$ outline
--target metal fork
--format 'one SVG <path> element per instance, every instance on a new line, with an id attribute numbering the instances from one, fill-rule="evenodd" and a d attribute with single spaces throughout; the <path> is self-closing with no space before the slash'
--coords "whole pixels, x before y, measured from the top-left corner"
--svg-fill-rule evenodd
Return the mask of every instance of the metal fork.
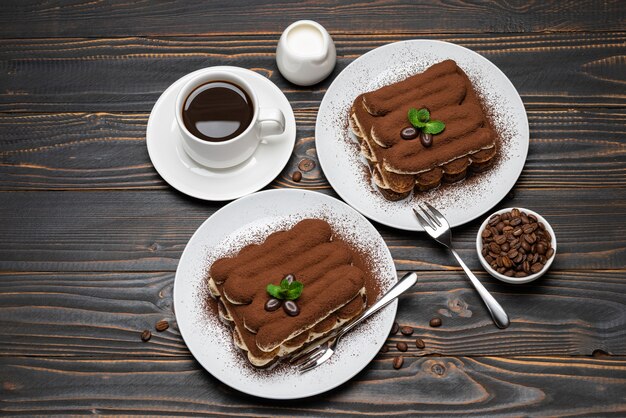
<path id="1" fill-rule="evenodd" d="M 496 326 L 502 329 L 507 328 L 510 324 L 508 316 L 502 307 L 480 282 L 462 260 L 453 247 L 450 226 L 446 219 L 436 208 L 425 202 L 426 207 L 419 205 L 420 208 L 424 215 L 423 217 L 415 208 L 413 210 L 422 228 L 435 240 L 449 249 L 453 254 L 467 275 L 479 294 L 491 315 Z"/>
<path id="2" fill-rule="evenodd" d="M 303 373 L 307 372 L 319 366 L 329 359 L 335 351 L 338 343 L 342 337 L 368 318 L 386 306 L 403 293 L 412 287 L 417 282 L 417 273 L 411 272 L 405 275 L 374 304 L 363 313 L 356 319 L 343 328 L 323 339 L 320 344 L 309 348 L 291 359 L 290 362 L 300 366 L 299 371 Z"/>

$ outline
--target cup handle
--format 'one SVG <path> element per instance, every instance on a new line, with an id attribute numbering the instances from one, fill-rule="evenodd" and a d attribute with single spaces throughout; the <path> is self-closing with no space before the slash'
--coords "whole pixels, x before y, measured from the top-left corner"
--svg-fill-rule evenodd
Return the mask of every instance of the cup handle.
<path id="1" fill-rule="evenodd" d="M 261 108 L 259 111 L 258 123 L 259 127 L 259 136 L 262 138 L 283 133 L 285 129 L 285 118 L 281 110 L 273 108 Z"/>

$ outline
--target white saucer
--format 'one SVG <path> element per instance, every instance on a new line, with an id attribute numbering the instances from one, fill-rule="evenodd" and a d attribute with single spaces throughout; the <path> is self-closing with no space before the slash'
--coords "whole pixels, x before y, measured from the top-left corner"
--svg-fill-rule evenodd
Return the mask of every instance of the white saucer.
<path id="1" fill-rule="evenodd" d="M 181 192 L 196 198 L 213 201 L 232 200 L 259 190 L 271 182 L 282 170 L 288 162 L 294 147 L 296 135 L 295 119 L 292 108 L 281 90 L 268 79 L 252 71 L 237 67 L 221 66 L 198 70 L 183 77 L 172 84 L 159 98 L 153 108 L 148 121 L 146 137 L 148 152 L 153 165 L 161 177 L 173 187 Z M 252 157 L 238 166 L 226 169 L 214 169 L 203 166 L 191 159 L 182 148 L 182 142 L 175 119 L 175 101 L 180 88 L 193 75 L 215 69 L 231 71 L 245 79 L 257 93 L 260 107 L 279 108 L 285 116 L 285 130 L 278 138 L 274 138 L 270 141 L 262 141 Z"/>

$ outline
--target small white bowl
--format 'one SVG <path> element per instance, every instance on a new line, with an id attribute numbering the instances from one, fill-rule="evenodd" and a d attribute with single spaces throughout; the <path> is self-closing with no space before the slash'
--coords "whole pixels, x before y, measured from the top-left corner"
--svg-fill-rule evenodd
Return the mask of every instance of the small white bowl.
<path id="1" fill-rule="evenodd" d="M 542 270 L 537 273 L 524 277 L 509 277 L 495 271 L 484 258 L 482 254 L 483 245 L 482 242 L 482 232 L 487 225 L 490 218 L 495 215 L 510 212 L 513 208 L 511 207 L 500 210 L 493 213 L 488 216 L 481 225 L 478 231 L 476 241 L 476 247 L 479 260 L 485 270 L 494 277 L 504 282 L 515 284 L 521 284 L 531 282 L 545 274 L 549 269 L 556 256 L 557 250 L 557 245 L 556 236 L 551 226 L 547 220 L 537 213 L 531 210 L 519 207 L 517 209 L 529 215 L 533 215 L 544 225 L 546 230 L 550 233 L 552 239 L 551 243 L 554 253 L 550 259 L 548 259 Z"/>

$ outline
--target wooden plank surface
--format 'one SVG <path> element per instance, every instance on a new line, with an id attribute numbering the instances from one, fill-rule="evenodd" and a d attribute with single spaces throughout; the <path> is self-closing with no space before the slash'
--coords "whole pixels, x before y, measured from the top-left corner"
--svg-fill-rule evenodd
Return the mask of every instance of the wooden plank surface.
<path id="1" fill-rule="evenodd" d="M 598 350 L 613 355 L 626 355 L 626 281 L 621 271 L 552 271 L 534 285 L 522 286 L 499 284 L 482 271 L 477 274 L 508 312 L 513 324 L 503 332 L 496 328 L 469 281 L 461 272 L 423 271 L 418 274 L 418 285 L 400 298 L 397 322 L 415 328 L 414 336 L 398 334 L 389 337 L 390 351 L 380 357 L 390 359 L 398 354 L 394 344 L 402 341 L 408 344 L 409 356 L 440 355 L 452 356 L 571 355 L 591 355 Z M 108 356 L 112 358 L 132 358 L 150 356 L 165 358 L 190 356 L 178 330 L 172 306 L 173 273 L 10 273 L 0 274 L 0 322 L 4 336 L 0 341 L 0 356 L 70 357 Z M 154 325 L 161 319 L 169 320 L 171 326 L 165 333 L 154 333 Z M 149 328 L 154 334 L 149 343 L 140 341 L 140 332 Z M 428 323 L 433 316 L 442 318 L 443 326 L 433 329 Z M 421 337 L 427 346 L 422 351 L 415 346 L 415 337 Z"/>
<path id="2" fill-rule="evenodd" d="M 327 1 L 258 0 L 254 2 L 219 0 L 208 2 L 192 2 L 181 0 L 162 2 L 128 2 L 120 0 L 106 2 L 60 1 L 13 0 L 4 2 L 0 19 L 0 37 L 63 37 L 86 36 L 165 35 L 186 34 L 193 35 L 238 30 L 249 32 L 281 31 L 296 19 L 313 18 L 331 30 L 356 32 L 374 28 L 381 32 L 412 31 L 419 33 L 474 32 L 514 32 L 623 30 L 626 17 L 623 5 L 619 0 L 600 1 L 588 0 L 573 2 L 533 2 L 526 4 L 501 0 L 497 1 L 449 2 L 439 0 L 417 3 L 389 0 L 347 3 Z"/>
<path id="3" fill-rule="evenodd" d="M 312 398 L 293 401 L 270 401 L 247 396 L 228 388 L 199 367 L 193 359 L 146 358 L 142 359 L 108 359 L 95 356 L 89 359 L 48 359 L 25 357 L 0 358 L 0 366 L 6 371 L 1 378 L 3 399 L 0 410 L 9 415 L 62 414 L 161 414 L 187 416 L 219 414 L 229 416 L 319 416 L 368 415 L 401 416 L 421 414 L 432 416 L 556 416 L 618 416 L 626 413 L 622 391 L 626 383 L 626 358 L 550 357 L 406 357 L 402 370 L 393 370 L 389 358 L 376 358 L 367 369 L 339 388 Z"/>
<path id="4" fill-rule="evenodd" d="M 69 111 L 118 111 L 149 112 L 159 96 L 171 83 L 191 71 L 215 65 L 232 65 L 253 69 L 268 77 L 281 88 L 295 109 L 316 109 L 334 76 L 311 88 L 302 88 L 287 82 L 277 71 L 274 56 L 279 33 L 240 36 L 235 34 L 186 38 L 53 39 L 0 40 L 0 111 Z M 510 78 L 528 108 L 599 106 L 622 107 L 626 104 L 626 94 L 623 87 L 626 80 L 626 32 L 581 33 L 448 35 L 444 36 L 418 36 L 413 32 L 400 34 L 356 33 L 337 35 L 338 60 L 333 75 L 337 74 L 356 58 L 377 47 L 391 42 L 420 38 L 446 40 L 470 48 L 491 60 Z"/>
<path id="5" fill-rule="evenodd" d="M 145 142 L 145 133 L 148 114 L 100 113 L 0 114 L 0 191 L 27 190 L 162 190 L 170 188 L 157 174 L 149 160 Z M 528 112 L 531 134 L 530 149 L 523 173 L 517 184 L 516 188 L 622 188 L 626 186 L 626 130 L 626 109 L 564 109 L 560 110 L 533 110 Z M 330 187 L 320 168 L 315 151 L 314 132 L 316 109 L 297 109 L 295 113 L 297 126 L 297 141 L 293 156 L 273 186 L 306 187 L 316 189 L 326 189 Z M 301 183 L 293 183 L 291 175 L 303 158 L 315 161 L 315 169 L 305 172 Z"/>
<path id="6" fill-rule="evenodd" d="M 223 204 L 197 201 L 172 190 L 135 192 L 120 191 L 66 192 L 1 192 L 0 197 L 4 202 L 0 207 L 0 270 L 17 271 L 174 271 L 188 240 L 199 225 Z M 498 207 L 530 206 L 548 219 L 556 232 L 558 243 L 558 253 L 552 269 L 626 269 L 626 189 L 556 189 L 548 191 L 530 188 L 515 190 L 514 196 L 504 199 Z M 420 233 L 400 231 L 376 224 L 391 251 L 398 269 L 435 270 L 459 269 L 448 252 L 433 244 L 431 239 Z M 472 268 L 481 269 L 476 256 L 475 241 L 480 219 L 454 230 L 455 245 Z M 612 198 L 611 204 L 605 203 L 606 195 Z"/>
<path id="7" fill-rule="evenodd" d="M 0 414 L 12 416 L 94 414 L 277 416 L 429 415 L 522 416 L 626 416 L 626 134 L 626 6 L 620 0 L 563 2 L 457 1 L 406 2 L 395 0 L 356 2 L 266 0 L 194 2 L 171 0 L 166 2 L 7 0 L 0 7 Z M 526 206 L 548 217 L 560 242 L 552 271 L 535 283 L 519 286 L 502 284 L 486 274 L 477 261 L 474 246 L 479 220 L 455 229 L 454 237 L 462 257 L 509 312 L 513 325 L 504 332 L 495 328 L 477 295 L 449 254 L 423 235 L 374 224 L 388 244 L 399 272 L 417 269 L 420 283 L 400 300 L 397 321 L 416 330 L 410 337 L 399 334 L 388 337 L 389 352 L 380 354 L 366 369 L 340 388 L 306 400 L 275 402 L 247 396 L 218 382 L 193 359 L 179 333 L 171 303 L 174 272 L 187 241 L 198 226 L 224 204 L 198 201 L 176 192 L 159 177 L 146 155 L 145 130 L 150 109 L 163 90 L 182 75 L 211 65 L 236 65 L 259 72 L 281 87 L 294 108 L 298 127 L 296 148 L 286 168 L 269 188 L 302 187 L 335 196 L 319 166 L 313 139 L 318 106 L 333 77 L 356 58 L 383 44 L 410 39 L 439 39 L 468 47 L 493 61 L 515 84 L 528 111 L 531 135 L 530 152 L 519 182 L 497 207 Z M 273 57 L 280 33 L 290 22 L 303 18 L 313 18 L 329 28 L 337 46 L 338 62 L 332 77 L 313 87 L 301 88 L 287 82 L 278 72 Z M 165 318 L 173 325 L 144 344 L 138 333 Z M 299 184 L 289 177 L 304 157 L 316 163 Z M 409 343 L 402 370 L 391 368 L 397 342 Z M 443 318 L 443 327 L 431 328 L 427 322 L 434 316 Z M 424 350 L 414 346 L 416 336 L 426 341 Z"/>

